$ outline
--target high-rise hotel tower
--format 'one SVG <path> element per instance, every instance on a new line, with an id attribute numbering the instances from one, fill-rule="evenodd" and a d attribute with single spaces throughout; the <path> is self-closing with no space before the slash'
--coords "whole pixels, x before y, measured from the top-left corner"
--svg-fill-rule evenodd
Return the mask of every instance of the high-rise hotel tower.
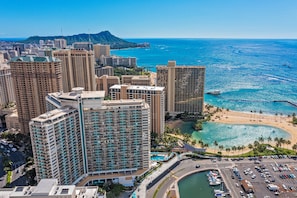
<path id="1" fill-rule="evenodd" d="M 6 64 L 1 64 L 0 62 L 0 109 L 4 107 L 9 103 L 11 102 L 15 102 L 15 95 L 13 85 L 13 81 L 11 75 L 11 71 L 10 67 Z"/>
<path id="2" fill-rule="evenodd" d="M 125 85 L 113 85 L 110 89 L 110 93 L 112 100 L 127 99 L 142 99 L 150 105 L 151 119 L 151 132 L 154 132 L 158 134 L 158 135 L 162 135 L 164 131 L 165 127 L 165 96 L 164 87 L 150 86 Z"/>
<path id="3" fill-rule="evenodd" d="M 11 71 L 16 97 L 16 103 L 18 112 L 18 116 L 21 127 L 21 132 L 25 133 L 29 133 L 29 121 L 33 118 L 41 114 L 46 112 L 46 107 L 45 96 L 49 93 L 54 92 L 58 92 L 62 90 L 62 72 L 61 61 L 55 58 L 51 57 L 41 57 L 28 56 L 24 57 L 16 57 L 11 59 L 10 63 Z"/>
<path id="4" fill-rule="evenodd" d="M 186 112 L 198 114 L 202 114 L 203 110 L 204 98 L 204 91 L 205 71 L 205 67 L 201 66 L 176 66 L 176 61 L 168 61 L 168 66 L 157 66 L 157 85 L 160 86 L 165 87 L 166 97 L 165 102 L 166 106 L 166 111 L 173 113 L 181 113 Z"/>
<path id="5" fill-rule="evenodd" d="M 83 91 L 83 88 L 74 88 L 72 92 L 66 93 L 59 92 L 51 93 L 47 96 L 47 101 L 60 109 L 54 109 L 31 120 L 30 126 L 37 176 L 38 180 L 49 177 L 53 177 L 58 178 L 61 184 L 68 184 L 72 183 L 80 185 L 93 184 L 104 181 L 108 179 L 114 179 L 126 185 L 133 185 L 135 176 L 141 175 L 149 169 L 150 153 L 150 106 L 142 100 L 104 100 L 104 91 Z"/>
<path id="6" fill-rule="evenodd" d="M 83 49 L 63 49 L 59 50 L 53 52 L 53 56 L 61 60 L 62 61 L 63 91 L 65 92 L 69 92 L 75 87 L 83 87 L 87 91 L 96 91 L 95 74 L 95 70 L 94 66 L 95 62 L 94 57 L 94 52 L 90 50 L 90 51 Z"/>

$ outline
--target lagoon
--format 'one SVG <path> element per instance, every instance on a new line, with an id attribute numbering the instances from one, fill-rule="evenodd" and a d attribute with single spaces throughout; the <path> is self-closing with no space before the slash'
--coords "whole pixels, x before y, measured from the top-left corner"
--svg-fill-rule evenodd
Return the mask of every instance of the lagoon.
<path id="1" fill-rule="evenodd" d="M 210 148 L 216 148 L 213 141 L 217 141 L 219 145 L 223 145 L 225 149 L 226 148 L 230 148 L 233 146 L 241 146 L 245 145 L 252 144 L 262 136 L 266 142 L 268 137 L 271 137 L 272 141 L 273 141 L 275 137 L 287 139 L 290 139 L 290 134 L 283 130 L 274 127 L 261 125 L 253 125 L 231 124 L 224 124 L 211 122 L 207 122 L 203 124 L 203 130 L 199 131 L 195 131 L 192 127 L 192 122 L 186 122 L 180 127 L 183 132 L 191 134 L 193 139 L 200 140 L 208 144 Z"/>

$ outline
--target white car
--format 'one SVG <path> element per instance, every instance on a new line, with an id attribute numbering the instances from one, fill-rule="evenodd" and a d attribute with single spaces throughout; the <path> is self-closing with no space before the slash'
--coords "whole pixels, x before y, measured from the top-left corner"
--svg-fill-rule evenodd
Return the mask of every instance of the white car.
<path id="1" fill-rule="evenodd" d="M 254 174 L 250 177 L 253 179 L 257 178 L 256 177 L 256 175 Z"/>

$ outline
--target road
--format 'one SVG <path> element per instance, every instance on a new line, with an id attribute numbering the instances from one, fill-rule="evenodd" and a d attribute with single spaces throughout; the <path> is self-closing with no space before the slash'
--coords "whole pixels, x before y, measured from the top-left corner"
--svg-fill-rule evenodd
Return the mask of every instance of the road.
<path id="1" fill-rule="evenodd" d="M 168 189 L 172 188 L 176 181 L 181 178 L 185 175 L 191 172 L 195 171 L 195 172 L 204 170 L 209 169 L 219 169 L 222 177 L 232 197 L 239 197 L 239 191 L 242 190 L 241 187 L 236 187 L 235 183 L 241 183 L 237 180 L 231 178 L 231 173 L 232 173 L 230 169 L 236 165 L 240 167 L 249 167 L 254 168 L 254 162 L 247 159 L 242 160 L 238 161 L 229 161 L 231 160 L 225 161 L 225 160 L 214 162 L 208 159 L 200 160 L 195 161 L 191 159 L 184 160 L 168 174 L 165 176 L 152 187 L 148 191 L 147 189 L 146 197 L 153 197 L 156 192 L 155 198 L 164 198 L 166 193 Z M 257 176 L 257 178 L 253 181 L 256 186 L 256 190 L 259 187 L 256 185 L 261 183 L 263 190 L 258 190 L 257 194 L 261 195 L 264 194 L 270 194 L 274 197 L 265 187 L 266 186 L 265 182 L 261 178 Z M 263 159 L 263 163 L 267 165 L 267 166 L 274 162 L 283 163 L 287 163 L 296 164 L 296 161 L 289 159 Z M 197 169 L 195 165 L 200 164 L 200 168 Z"/>

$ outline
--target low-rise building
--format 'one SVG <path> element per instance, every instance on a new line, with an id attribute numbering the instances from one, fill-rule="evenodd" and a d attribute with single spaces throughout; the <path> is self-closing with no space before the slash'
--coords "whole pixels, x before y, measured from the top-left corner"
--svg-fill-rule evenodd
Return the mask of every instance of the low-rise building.
<path id="1" fill-rule="evenodd" d="M 98 194 L 97 192 L 99 188 L 95 186 L 77 187 L 74 185 L 58 185 L 58 180 L 56 179 L 42 179 L 38 184 L 37 186 L 18 186 L 14 188 L 6 189 L 0 189 L 0 197 L 3 198 L 37 198 L 48 198 L 52 197 L 57 198 L 106 198 L 106 193 L 102 193 Z"/>

